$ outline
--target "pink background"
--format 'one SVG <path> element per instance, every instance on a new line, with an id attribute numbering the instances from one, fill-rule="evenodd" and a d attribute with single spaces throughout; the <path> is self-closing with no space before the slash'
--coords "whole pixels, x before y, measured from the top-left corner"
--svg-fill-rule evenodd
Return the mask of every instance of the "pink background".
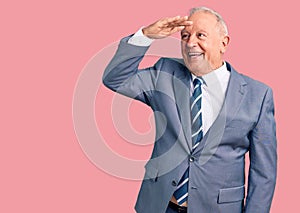
<path id="1" fill-rule="evenodd" d="M 1 106 L 0 192 L 0 212 L 124 212 L 132 213 L 139 188 L 141 182 L 126 180 L 114 177 L 100 170 L 89 160 L 82 150 L 75 135 L 72 118 L 72 100 L 75 86 L 85 64 L 100 50 L 123 37 L 136 31 L 140 26 L 149 24 L 153 21 L 164 16 L 185 15 L 191 7 L 205 5 L 213 8 L 221 13 L 227 22 L 232 40 L 226 58 L 238 70 L 270 85 L 274 90 L 276 109 L 279 160 L 278 165 L 278 182 L 271 213 L 295 212 L 297 208 L 300 175 L 298 171 L 299 153 L 297 111 L 300 107 L 297 99 L 299 88 L 297 64 L 299 45 L 299 14 L 297 1 L 235 1 L 231 0 L 223 1 L 175 1 L 165 0 L 139 1 L 135 0 L 125 1 L 35 1 L 28 1 L 8 1 L 0 3 L 0 64 L 1 76 L 0 80 Z M 127 145 L 116 135 L 109 123 L 106 129 L 115 140 L 111 147 L 122 155 L 137 159 L 147 159 L 151 151 L 151 146 L 142 147 Z M 150 110 L 135 102 L 131 108 L 139 116 L 132 116 L 134 127 L 141 131 L 147 131 L 150 127 L 148 121 L 139 121 L 140 115 L 150 114 Z M 96 100 L 100 110 L 96 111 L 97 121 L 109 119 L 109 104 Z M 104 95 L 109 101 L 113 93 L 103 88 Z"/>

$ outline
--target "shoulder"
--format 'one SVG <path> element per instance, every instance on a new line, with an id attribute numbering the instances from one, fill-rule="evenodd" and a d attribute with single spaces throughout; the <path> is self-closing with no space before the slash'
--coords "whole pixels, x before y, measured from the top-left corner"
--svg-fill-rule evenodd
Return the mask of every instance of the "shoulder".
<path id="1" fill-rule="evenodd" d="M 185 69 L 186 67 L 184 63 L 183 59 L 177 58 L 171 58 L 163 57 L 161 58 L 157 61 L 155 65 L 157 65 L 163 67 L 169 67 L 181 69 Z"/>
<path id="2" fill-rule="evenodd" d="M 270 89 L 272 88 L 265 83 L 259 80 L 255 79 L 252 77 L 251 77 L 239 72 L 232 67 L 229 63 L 227 63 L 227 67 L 229 71 L 230 71 L 232 75 L 235 75 L 239 77 L 237 78 L 240 78 L 242 82 L 253 90 L 257 91 L 258 90 L 264 91 L 268 90 L 272 90 Z"/>
<path id="3" fill-rule="evenodd" d="M 190 72 L 189 71 L 185 65 L 183 59 L 177 58 L 172 58 L 162 57 L 154 64 L 155 69 L 163 72 L 167 72 L 173 75 L 178 76 L 176 75 L 181 76 L 186 75 Z"/>
<path id="4" fill-rule="evenodd" d="M 254 79 L 253 78 L 243 74 L 240 74 L 245 81 L 246 81 L 248 85 L 257 89 L 268 90 L 272 88 L 265 83 L 258 80 Z"/>

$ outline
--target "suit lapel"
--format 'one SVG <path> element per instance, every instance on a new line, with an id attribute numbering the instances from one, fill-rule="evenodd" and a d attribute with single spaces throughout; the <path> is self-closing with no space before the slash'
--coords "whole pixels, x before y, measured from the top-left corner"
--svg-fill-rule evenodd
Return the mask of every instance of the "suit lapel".
<path id="1" fill-rule="evenodd" d="M 216 119 L 194 152 L 210 152 L 205 154 L 200 154 L 206 158 L 214 152 L 220 142 L 224 132 L 226 124 L 227 124 L 233 119 L 239 108 L 242 102 L 244 96 L 247 91 L 246 88 L 246 83 L 240 74 L 233 69 L 230 64 L 226 63 L 227 64 L 227 68 L 231 73 L 230 78 L 225 96 L 224 102 L 220 111 Z M 177 109 L 181 123 L 182 129 L 184 133 L 186 143 L 183 144 L 187 150 L 191 152 L 192 148 L 191 131 L 191 125 L 190 102 L 190 81 L 191 77 L 190 73 L 187 68 L 183 65 L 183 71 L 179 73 L 174 73 L 173 78 L 173 86 L 177 108 Z M 202 159 L 203 163 L 204 162 L 209 159 Z"/>
<path id="2" fill-rule="evenodd" d="M 182 131 L 183 129 L 184 135 L 183 144 L 188 152 L 191 152 L 192 148 L 191 131 L 191 124 L 190 103 L 190 80 L 191 76 L 189 71 L 188 70 L 184 65 L 181 70 L 182 72 L 174 74 L 173 77 L 173 86 L 177 108 L 177 109 L 181 123 Z"/>
<path id="3" fill-rule="evenodd" d="M 231 75 L 226 94 L 224 102 L 222 109 L 222 111 L 224 111 L 226 119 L 226 124 L 230 122 L 234 117 L 238 110 L 247 91 L 247 87 L 246 86 L 247 84 L 240 74 L 235 71 L 229 64 L 227 64 L 227 68 L 231 73 Z"/>
<path id="4" fill-rule="evenodd" d="M 231 73 L 230 78 L 225 96 L 224 102 L 220 111 L 216 119 L 195 151 L 200 156 L 199 161 L 201 165 L 205 164 L 216 151 L 222 139 L 226 125 L 233 119 L 239 108 L 247 91 L 246 87 L 246 83 L 240 74 L 238 73 L 227 63 L 227 68 Z"/>

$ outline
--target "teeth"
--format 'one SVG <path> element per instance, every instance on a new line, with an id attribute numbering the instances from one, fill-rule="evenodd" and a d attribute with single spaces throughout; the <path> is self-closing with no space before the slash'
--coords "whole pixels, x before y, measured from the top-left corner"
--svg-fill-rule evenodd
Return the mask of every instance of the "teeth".
<path id="1" fill-rule="evenodd" d="M 187 54 L 190 56 L 199 56 L 203 54 L 201 53 L 191 52 Z"/>

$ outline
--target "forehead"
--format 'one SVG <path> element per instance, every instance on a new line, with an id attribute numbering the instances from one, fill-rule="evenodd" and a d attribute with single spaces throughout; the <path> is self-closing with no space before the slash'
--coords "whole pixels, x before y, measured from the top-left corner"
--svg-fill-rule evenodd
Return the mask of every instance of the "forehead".
<path id="1" fill-rule="evenodd" d="M 193 21 L 193 25 L 185 28 L 189 31 L 192 30 L 196 31 L 203 30 L 209 32 L 216 31 L 218 22 L 216 16 L 208 12 L 201 11 L 197 11 L 199 12 L 196 12 L 189 17 L 188 20 Z"/>

